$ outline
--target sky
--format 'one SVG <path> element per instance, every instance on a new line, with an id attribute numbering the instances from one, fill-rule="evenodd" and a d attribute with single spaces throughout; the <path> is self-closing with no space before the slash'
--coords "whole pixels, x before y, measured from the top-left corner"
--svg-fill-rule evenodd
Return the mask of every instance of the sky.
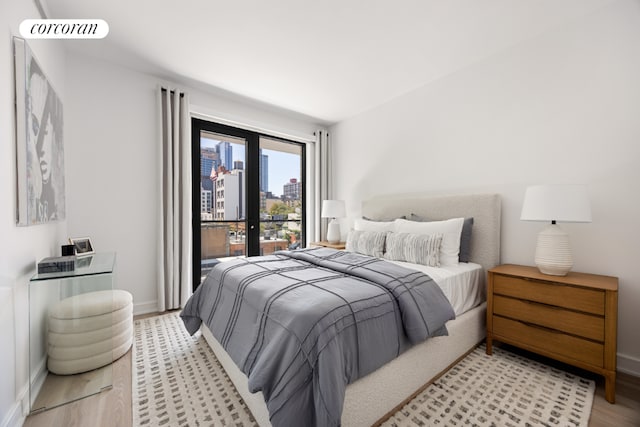
<path id="1" fill-rule="evenodd" d="M 268 155 L 268 163 L 269 167 L 268 176 L 268 190 L 277 196 L 281 196 L 283 192 L 283 185 L 289 182 L 291 178 L 297 178 L 300 182 L 300 156 L 293 154 L 271 150 L 263 149 L 262 153 Z M 232 143 L 233 151 L 233 161 L 242 160 L 246 168 L 245 151 L 245 146 Z M 201 138 L 201 148 L 214 148 L 219 141 L 206 138 Z"/>

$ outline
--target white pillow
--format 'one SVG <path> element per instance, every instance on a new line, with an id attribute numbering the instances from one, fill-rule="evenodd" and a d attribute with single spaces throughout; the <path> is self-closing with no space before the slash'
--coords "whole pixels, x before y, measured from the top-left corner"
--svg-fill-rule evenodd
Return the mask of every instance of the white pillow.
<path id="1" fill-rule="evenodd" d="M 440 266 L 449 266 L 458 264 L 459 260 L 460 243 L 460 239 L 464 218 L 455 218 L 450 220 L 427 222 L 418 222 L 399 219 L 395 219 L 395 232 L 403 233 L 424 234 L 435 234 L 440 233 L 444 235 L 440 249 Z"/>
<path id="2" fill-rule="evenodd" d="M 394 230 L 395 225 L 394 221 L 372 221 L 361 218 L 355 219 L 354 229 L 358 231 L 386 232 L 389 232 Z"/>

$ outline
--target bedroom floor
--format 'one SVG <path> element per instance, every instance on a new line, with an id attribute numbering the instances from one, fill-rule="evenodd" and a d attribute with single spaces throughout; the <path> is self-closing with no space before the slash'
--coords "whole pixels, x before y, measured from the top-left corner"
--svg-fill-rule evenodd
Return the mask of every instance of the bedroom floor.
<path id="1" fill-rule="evenodd" d="M 589 427 L 609 427 L 613 426 L 626 427 L 640 427 L 640 378 L 631 375 L 618 372 L 616 383 L 616 404 L 611 404 L 605 400 L 605 382 L 603 377 L 593 373 L 510 346 L 501 343 L 497 344 L 507 350 L 567 371 L 595 381 L 596 385 L 595 397 L 589 422 Z"/>
<path id="2" fill-rule="evenodd" d="M 132 415 L 131 372 L 132 354 L 131 350 L 113 364 L 113 388 L 96 395 L 47 411 L 29 416 L 24 423 L 24 427 L 54 427 L 63 426 L 68 427 L 92 425 L 97 426 L 103 426 L 132 427 Z M 577 373 L 583 377 L 595 379 L 597 387 L 589 427 L 608 427 L 614 425 L 620 427 L 635 427 L 640 426 L 640 378 L 618 372 L 616 395 L 616 405 L 611 405 L 604 399 L 604 381 L 601 377 L 563 365 L 559 365 L 563 369 Z M 508 351 L 519 352 L 519 350 L 509 347 Z M 538 357 L 526 352 L 527 356 Z"/>

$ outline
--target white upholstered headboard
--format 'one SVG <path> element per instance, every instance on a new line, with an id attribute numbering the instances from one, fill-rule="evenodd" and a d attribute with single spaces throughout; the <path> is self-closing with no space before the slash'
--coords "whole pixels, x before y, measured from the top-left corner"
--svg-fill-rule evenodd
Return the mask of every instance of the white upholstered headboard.
<path id="1" fill-rule="evenodd" d="M 441 220 L 460 217 L 474 217 L 471 241 L 471 261 L 482 265 L 485 271 L 501 263 L 500 262 L 501 200 L 499 194 L 481 194 L 438 196 L 410 195 L 387 196 L 370 199 L 362 202 L 362 215 L 372 219 L 390 219 L 404 215 L 408 218 L 412 213 L 431 220 Z"/>

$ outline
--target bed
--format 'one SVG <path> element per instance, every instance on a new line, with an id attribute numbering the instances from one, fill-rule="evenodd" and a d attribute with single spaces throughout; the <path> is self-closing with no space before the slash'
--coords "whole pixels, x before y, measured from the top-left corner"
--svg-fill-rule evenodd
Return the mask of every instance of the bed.
<path id="1" fill-rule="evenodd" d="M 362 215 L 372 219 L 393 218 L 412 214 L 432 220 L 442 220 L 461 217 L 474 217 L 470 251 L 470 262 L 467 267 L 460 263 L 464 274 L 476 277 L 471 297 L 457 303 L 455 320 L 446 321 L 447 336 L 436 336 L 412 347 L 376 370 L 348 385 L 345 390 L 341 422 L 345 426 L 367 426 L 375 424 L 397 410 L 429 382 L 462 357 L 484 338 L 485 305 L 483 301 L 484 283 L 487 269 L 499 264 L 500 248 L 500 200 L 497 194 L 475 194 L 448 196 L 415 196 L 383 197 L 364 201 L 362 205 Z M 248 380 L 203 321 L 200 327 L 205 338 L 214 351 L 260 426 L 270 426 L 269 415 L 262 393 L 249 392 Z"/>

